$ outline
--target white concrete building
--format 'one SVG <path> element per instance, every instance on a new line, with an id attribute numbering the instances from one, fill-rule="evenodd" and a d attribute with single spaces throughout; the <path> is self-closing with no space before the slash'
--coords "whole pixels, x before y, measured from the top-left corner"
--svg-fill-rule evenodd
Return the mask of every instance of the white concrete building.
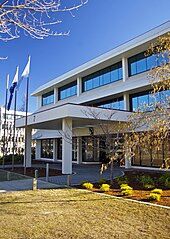
<path id="1" fill-rule="evenodd" d="M 6 108 L 2 107 L 0 109 L 0 139 L 1 143 L 0 152 L 1 157 L 3 155 L 4 139 L 4 133 L 5 133 L 5 150 L 7 154 L 13 154 L 13 146 L 14 128 L 14 110 L 11 110 L 7 111 L 6 109 L 6 127 L 5 127 L 5 109 Z M 19 128 L 15 130 L 15 153 L 22 154 L 23 154 L 24 150 L 25 139 L 24 138 L 25 131 L 24 128 Z M 22 111 L 16 111 L 16 119 L 18 119 L 25 116 L 26 113 Z M 5 129 L 5 132 L 4 130 L 4 128 L 7 128 Z M 30 114 L 31 113 L 27 114 L 30 115 Z"/>
<path id="2" fill-rule="evenodd" d="M 98 127 L 99 121 L 93 115 L 85 113 L 93 111 L 97 115 L 101 122 L 108 122 L 108 114 L 113 113 L 110 119 L 115 125 L 119 122 L 123 123 L 127 121 L 129 116 L 143 101 L 148 102 L 150 98 L 149 91 L 152 89 L 147 77 L 147 72 L 153 65 L 155 61 L 155 56 L 145 56 L 145 52 L 149 46 L 157 37 L 162 36 L 170 31 L 170 21 L 169 21 L 127 42 L 102 55 L 78 67 L 55 79 L 39 87 L 32 95 L 37 98 L 37 111 L 28 117 L 28 142 L 30 142 L 31 132 L 34 128 L 38 130 L 34 137 L 37 143 L 36 150 L 36 159 L 55 161 L 62 161 L 62 170 L 64 174 L 72 174 L 72 162 L 79 163 L 98 163 L 101 161 L 100 148 L 100 139 L 96 136 L 94 141 L 90 135 L 92 130 Z M 140 159 L 133 159 L 130 165 L 125 162 L 127 166 L 148 166 L 148 167 L 160 165 L 161 158 L 153 165 L 151 163 L 149 159 L 144 159 L 140 154 Z M 27 166 L 31 166 L 30 149 L 28 145 L 27 150 Z M 24 127 L 24 119 L 17 120 L 17 127 Z M 168 90 L 165 94 L 170 94 Z"/>

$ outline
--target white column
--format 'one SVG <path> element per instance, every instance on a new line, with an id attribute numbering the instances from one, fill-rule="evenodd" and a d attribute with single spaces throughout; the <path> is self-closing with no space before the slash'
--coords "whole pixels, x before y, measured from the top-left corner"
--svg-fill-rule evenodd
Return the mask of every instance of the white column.
<path id="1" fill-rule="evenodd" d="M 38 140 L 37 138 L 36 143 L 36 148 L 35 157 L 36 159 L 40 159 L 41 157 L 41 140 Z"/>
<path id="2" fill-rule="evenodd" d="M 128 76 L 128 62 L 127 58 L 123 57 L 122 59 L 122 63 L 123 77 L 123 81 L 125 82 L 127 80 Z"/>
<path id="3" fill-rule="evenodd" d="M 55 139 L 53 139 L 53 160 L 56 161 L 57 161 L 57 140 Z"/>
<path id="4" fill-rule="evenodd" d="M 77 137 L 77 163 L 80 164 L 82 163 L 82 137 Z"/>
<path id="5" fill-rule="evenodd" d="M 37 97 L 36 101 L 37 99 L 37 105 L 36 106 L 38 110 L 42 105 L 42 96 L 37 96 L 36 99 Z"/>
<path id="6" fill-rule="evenodd" d="M 82 92 L 82 81 L 81 77 L 78 77 L 77 80 L 77 96 L 81 96 L 80 95 Z"/>
<path id="7" fill-rule="evenodd" d="M 58 101 L 58 88 L 54 88 L 54 103 L 55 105 Z"/>
<path id="8" fill-rule="evenodd" d="M 31 149 L 32 135 L 32 128 L 28 126 L 27 127 L 27 135 L 26 139 L 25 139 L 27 143 L 26 144 L 26 150 L 25 148 L 26 152 L 25 165 L 27 167 L 31 167 Z"/>
<path id="9" fill-rule="evenodd" d="M 124 93 L 123 95 L 124 101 L 124 110 L 130 111 L 130 103 L 129 94 L 128 93 Z"/>
<path id="10" fill-rule="evenodd" d="M 63 132 L 62 143 L 62 173 L 65 174 L 72 174 L 72 119 L 68 118 L 66 118 L 62 120 L 62 128 Z"/>

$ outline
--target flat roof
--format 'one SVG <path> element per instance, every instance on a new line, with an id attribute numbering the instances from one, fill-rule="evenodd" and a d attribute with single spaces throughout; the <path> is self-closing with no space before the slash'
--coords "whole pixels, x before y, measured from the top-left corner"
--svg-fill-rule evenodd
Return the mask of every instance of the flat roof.
<path id="1" fill-rule="evenodd" d="M 140 35 L 116 47 L 106 53 L 103 54 L 83 64 L 64 74 L 44 84 L 34 91 L 31 95 L 34 96 L 41 95 L 39 94 L 48 90 L 46 89 L 52 89 L 52 87 L 59 85 L 64 82 L 75 79 L 77 77 L 81 77 L 87 75 L 91 73 L 90 70 L 92 70 L 111 59 L 116 57 L 121 56 L 127 52 L 143 44 L 150 42 L 160 36 L 165 34 L 170 31 L 170 21 L 168 21 L 164 23 Z"/>

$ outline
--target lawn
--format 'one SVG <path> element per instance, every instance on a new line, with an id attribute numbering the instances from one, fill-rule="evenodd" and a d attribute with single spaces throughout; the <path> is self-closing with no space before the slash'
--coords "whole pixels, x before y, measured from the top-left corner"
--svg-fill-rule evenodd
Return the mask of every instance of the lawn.
<path id="1" fill-rule="evenodd" d="M 69 239 L 80 238 L 89 239 L 94 238 L 98 239 L 117 238 L 129 239 L 159 238 L 164 239 L 169 238 L 170 226 L 170 211 L 169 209 L 146 205 L 114 198 L 112 197 L 77 189 L 58 189 L 56 190 L 42 190 L 17 192 L 0 194 L 0 220 L 1 224 L 0 229 L 0 238 L 5 239 L 26 239 L 30 238 L 35 239 L 53 239 L 57 238 Z"/>

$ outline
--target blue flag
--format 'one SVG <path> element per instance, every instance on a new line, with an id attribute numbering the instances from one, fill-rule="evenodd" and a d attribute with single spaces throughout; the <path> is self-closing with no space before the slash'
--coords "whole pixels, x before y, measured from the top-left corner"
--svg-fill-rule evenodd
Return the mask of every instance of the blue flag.
<path id="1" fill-rule="evenodd" d="M 17 66 L 16 73 L 12 82 L 12 84 L 9 90 L 10 90 L 10 95 L 9 100 L 7 106 L 7 110 L 9 110 L 10 109 L 13 97 L 14 91 L 18 83 L 18 68 Z"/>

